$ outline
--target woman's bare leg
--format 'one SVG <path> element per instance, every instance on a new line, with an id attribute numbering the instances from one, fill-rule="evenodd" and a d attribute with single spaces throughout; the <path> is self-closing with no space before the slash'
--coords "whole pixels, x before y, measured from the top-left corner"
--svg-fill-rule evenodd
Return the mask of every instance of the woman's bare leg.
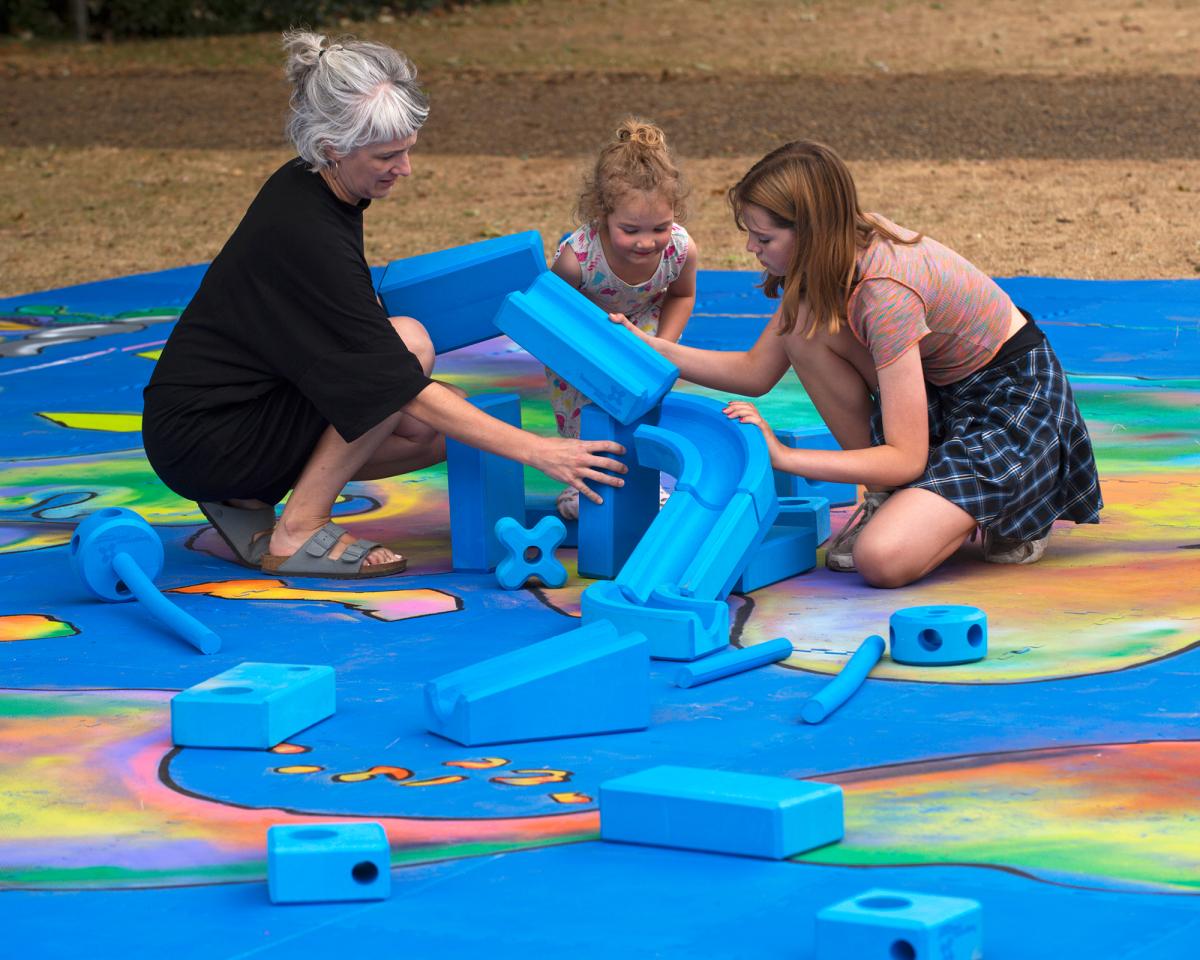
<path id="1" fill-rule="evenodd" d="M 903 586 L 927 575 L 957 550 L 976 527 L 974 518 L 955 504 L 932 491 L 920 488 L 906 488 L 893 493 L 881 506 L 859 535 L 853 549 L 855 565 L 860 575 L 872 586 L 890 588 Z"/>

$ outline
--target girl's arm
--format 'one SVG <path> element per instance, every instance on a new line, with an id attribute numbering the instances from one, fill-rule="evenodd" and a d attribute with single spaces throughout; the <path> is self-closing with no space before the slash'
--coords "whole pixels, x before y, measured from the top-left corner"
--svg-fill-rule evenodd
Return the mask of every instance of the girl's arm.
<path id="1" fill-rule="evenodd" d="M 749 351 L 717 351 L 688 347 L 645 334 L 620 314 L 610 314 L 610 321 L 621 323 L 678 367 L 683 378 L 697 384 L 719 390 L 750 396 L 761 396 L 777 384 L 788 368 L 790 363 L 784 348 L 783 338 L 778 335 L 779 313 L 777 312 Z"/>
<path id="2" fill-rule="evenodd" d="M 558 254 L 550 268 L 552 272 L 567 282 L 576 290 L 580 288 L 582 281 L 582 271 L 574 250 L 564 240 L 564 245 L 560 246 Z"/>
<path id="3" fill-rule="evenodd" d="M 698 252 L 696 244 L 693 239 L 689 244 L 682 271 L 675 281 L 668 286 L 658 322 L 657 338 L 674 342 L 678 342 L 686 326 L 695 305 L 696 295 L 696 273 L 698 261 Z"/>
<path id="4" fill-rule="evenodd" d="M 885 442 L 878 446 L 848 450 L 792 449 L 782 444 L 751 404 L 741 401 L 730 404 L 726 411 L 729 416 L 760 427 L 767 441 L 773 467 L 814 480 L 855 483 L 880 488 L 898 487 L 911 482 L 922 474 L 927 464 L 929 449 L 928 411 L 923 370 L 918 346 L 914 344 L 895 361 L 877 371 L 883 418 Z"/>

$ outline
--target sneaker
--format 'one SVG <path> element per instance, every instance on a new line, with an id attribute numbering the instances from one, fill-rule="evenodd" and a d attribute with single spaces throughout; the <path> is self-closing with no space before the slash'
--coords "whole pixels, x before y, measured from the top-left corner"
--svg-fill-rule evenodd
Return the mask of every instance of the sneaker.
<path id="1" fill-rule="evenodd" d="M 577 520 L 579 515 L 579 491 L 572 487 L 565 487 L 556 498 L 556 510 L 563 519 L 572 520 Z"/>
<path id="2" fill-rule="evenodd" d="M 984 530 L 983 559 L 988 562 L 1003 564 L 1032 564 L 1041 559 L 1045 552 L 1050 535 L 1037 539 L 1024 541 L 1001 536 L 988 530 Z"/>
<path id="3" fill-rule="evenodd" d="M 660 509 L 663 507 L 671 495 L 672 491 L 668 490 L 660 483 L 659 490 L 659 505 Z"/>
<path id="4" fill-rule="evenodd" d="M 891 491 L 865 492 L 863 500 L 842 529 L 827 548 L 826 565 L 829 570 L 839 572 L 854 572 L 856 568 L 853 557 L 853 548 L 859 534 L 885 500 L 891 495 Z"/>

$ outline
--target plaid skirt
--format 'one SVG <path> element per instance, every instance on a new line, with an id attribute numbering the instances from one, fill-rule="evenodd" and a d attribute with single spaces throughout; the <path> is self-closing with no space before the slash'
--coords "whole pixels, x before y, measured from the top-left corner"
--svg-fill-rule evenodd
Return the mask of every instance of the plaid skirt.
<path id="1" fill-rule="evenodd" d="M 954 503 L 975 518 L 979 525 L 1009 539 L 1028 540 L 1045 537 L 1056 519 L 1095 524 L 1103 504 L 1090 438 L 1066 377 L 1049 343 L 1044 341 L 1019 357 L 982 369 L 960 381 L 942 386 L 927 384 L 931 454 L 924 474 L 907 486 L 928 489 Z M 882 416 L 877 398 L 871 424 L 873 443 L 883 443 Z"/>

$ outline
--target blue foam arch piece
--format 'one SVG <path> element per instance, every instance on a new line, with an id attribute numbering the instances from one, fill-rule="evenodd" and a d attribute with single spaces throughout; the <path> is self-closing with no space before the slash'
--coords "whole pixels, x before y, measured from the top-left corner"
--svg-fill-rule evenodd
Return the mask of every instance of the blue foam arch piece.
<path id="1" fill-rule="evenodd" d="M 384 271 L 378 287 L 379 297 L 390 315 L 412 316 L 425 326 L 438 354 L 498 336 L 494 318 L 506 296 L 529 286 L 546 268 L 541 237 L 535 230 L 393 261 Z"/>
<path id="2" fill-rule="evenodd" d="M 802 719 L 809 724 L 820 723 L 847 701 L 858 689 L 882 656 L 885 646 L 883 638 L 878 635 L 871 635 L 864 640 L 837 676 L 808 700 L 802 709 Z"/>
<path id="3" fill-rule="evenodd" d="M 546 271 L 524 291 L 510 294 L 495 317 L 496 326 L 529 353 L 551 368 L 612 416 L 626 424 L 650 411 L 670 389 L 678 376 L 678 369 L 630 331 L 609 321 L 605 312 L 556 275 Z"/>
<path id="4" fill-rule="evenodd" d="M 554 554 L 566 535 L 566 527 L 558 516 L 544 516 L 533 528 L 527 528 L 511 517 L 502 517 L 495 523 L 495 533 L 505 551 L 505 555 L 496 568 L 497 581 L 504 590 L 520 589 L 531 577 L 537 577 L 545 587 L 561 588 L 567 581 L 567 570 Z M 533 559 L 526 558 L 526 552 L 532 548 L 537 554 Z"/>

